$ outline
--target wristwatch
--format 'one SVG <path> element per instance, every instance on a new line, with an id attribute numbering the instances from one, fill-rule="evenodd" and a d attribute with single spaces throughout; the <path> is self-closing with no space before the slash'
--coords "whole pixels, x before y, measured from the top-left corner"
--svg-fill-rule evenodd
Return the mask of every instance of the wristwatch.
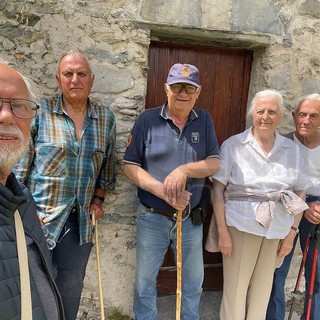
<path id="1" fill-rule="evenodd" d="M 106 198 L 98 195 L 94 195 L 93 198 L 94 199 L 101 200 L 99 201 L 104 202 L 105 199 Z"/>
<path id="2" fill-rule="evenodd" d="M 291 226 L 291 229 L 295 231 L 297 235 L 299 233 L 299 229 L 297 227 Z"/>

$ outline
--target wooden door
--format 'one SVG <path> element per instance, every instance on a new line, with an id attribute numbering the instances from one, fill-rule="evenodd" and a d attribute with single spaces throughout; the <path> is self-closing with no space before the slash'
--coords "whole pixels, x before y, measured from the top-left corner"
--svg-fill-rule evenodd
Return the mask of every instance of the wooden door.
<path id="1" fill-rule="evenodd" d="M 197 66 L 200 72 L 200 81 L 203 88 L 195 106 L 206 109 L 210 112 L 213 119 L 219 144 L 230 136 L 243 131 L 245 127 L 245 118 L 252 61 L 254 52 L 247 50 L 185 45 L 160 42 L 151 42 L 149 50 L 149 64 L 146 103 L 146 109 L 162 105 L 166 100 L 164 87 L 169 69 L 175 63 L 189 63 Z M 204 290 L 218 290 L 222 288 L 223 279 L 222 272 L 222 259 L 220 253 L 210 253 L 204 250 L 205 277 L 203 286 Z M 158 294 L 176 294 L 176 270 L 172 252 L 169 250 L 158 277 Z M 210 198 L 210 182 L 206 181 L 203 196 L 207 201 L 208 214 L 204 226 L 204 244 L 206 239 L 212 212 L 212 206 Z"/>

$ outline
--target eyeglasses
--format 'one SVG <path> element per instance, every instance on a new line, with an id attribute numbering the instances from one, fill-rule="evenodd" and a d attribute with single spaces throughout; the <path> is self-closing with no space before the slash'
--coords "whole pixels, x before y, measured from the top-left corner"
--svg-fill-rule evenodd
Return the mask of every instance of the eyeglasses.
<path id="1" fill-rule="evenodd" d="M 3 106 L 4 103 L 8 103 L 11 111 L 14 116 L 21 119 L 30 119 L 34 118 L 37 114 L 37 110 L 39 109 L 39 106 L 34 102 L 30 100 L 25 99 L 5 98 L 0 98 L 0 111 L 2 110 Z"/>
<path id="2" fill-rule="evenodd" d="M 184 84 L 176 83 L 178 84 L 174 84 L 170 85 L 171 91 L 175 93 L 181 93 L 182 89 L 184 88 L 186 92 L 186 93 L 191 94 L 195 93 L 197 89 L 197 87 L 192 85 Z"/>

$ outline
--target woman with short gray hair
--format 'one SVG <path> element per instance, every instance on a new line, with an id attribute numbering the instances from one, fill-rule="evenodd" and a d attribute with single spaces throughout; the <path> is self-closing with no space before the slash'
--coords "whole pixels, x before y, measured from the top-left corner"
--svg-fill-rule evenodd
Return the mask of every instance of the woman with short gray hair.
<path id="1" fill-rule="evenodd" d="M 257 93 L 253 99 L 248 112 L 253 124 L 249 129 L 226 140 L 221 147 L 219 172 L 213 175 L 214 183 L 214 211 L 218 232 L 218 247 L 223 255 L 224 288 L 220 314 L 220 320 L 264 320 L 272 284 L 274 271 L 284 257 L 290 252 L 303 210 L 308 207 L 300 197 L 305 198 L 304 190 L 308 178 L 302 173 L 303 161 L 295 144 L 290 140 L 278 134 L 276 128 L 280 124 L 284 109 L 283 99 L 280 93 L 274 90 L 265 90 Z M 213 236 L 210 230 L 209 237 Z"/>

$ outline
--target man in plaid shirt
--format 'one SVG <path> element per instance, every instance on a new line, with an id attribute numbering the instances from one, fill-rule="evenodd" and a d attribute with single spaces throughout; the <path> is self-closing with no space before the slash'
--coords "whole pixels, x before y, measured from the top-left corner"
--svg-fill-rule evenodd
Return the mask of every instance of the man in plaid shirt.
<path id="1" fill-rule="evenodd" d="M 41 110 L 31 125 L 31 136 L 29 150 L 26 156 L 15 169 L 17 178 L 29 188 L 36 202 L 38 214 L 42 220 L 47 241 L 57 273 L 56 281 L 63 300 L 67 320 L 72 320 L 76 319 L 80 301 L 86 267 L 92 246 L 91 241 L 91 221 L 90 216 L 94 211 L 97 219 L 104 215 L 102 205 L 106 191 L 114 189 L 115 183 L 114 156 L 116 124 L 114 114 L 105 106 L 94 103 L 88 98 L 94 81 L 94 77 L 88 59 L 76 52 L 68 52 L 59 59 L 56 78 L 63 94 L 46 98 L 41 100 Z"/>

